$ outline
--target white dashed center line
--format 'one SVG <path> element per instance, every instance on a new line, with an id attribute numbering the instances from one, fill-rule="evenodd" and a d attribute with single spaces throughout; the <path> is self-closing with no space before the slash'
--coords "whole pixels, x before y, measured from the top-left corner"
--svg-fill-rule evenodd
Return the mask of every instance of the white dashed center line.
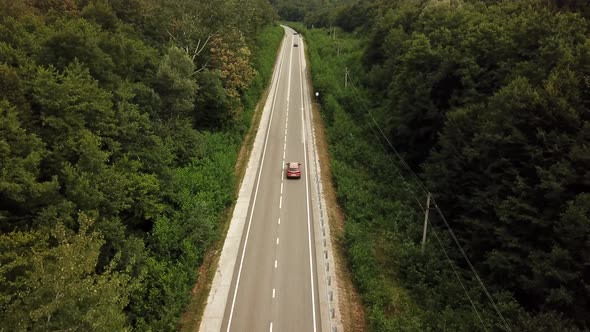
<path id="1" fill-rule="evenodd" d="M 292 65 L 291 67 L 292 56 L 292 52 L 289 65 L 289 75 L 287 83 L 287 91 L 285 118 L 284 140 L 283 149 L 283 155 L 281 167 L 281 182 L 279 202 L 279 209 L 282 210 L 282 204 L 284 188 L 284 172 L 286 168 L 286 155 L 287 139 L 288 131 L 289 109 L 289 105 L 291 78 L 291 73 Z M 272 293 L 272 298 L 275 299 L 276 295 L 276 288 L 273 288 Z M 278 267 L 278 259 L 275 259 L 274 264 L 274 268 L 277 269 Z M 274 331 L 273 330 L 273 322 L 270 322 L 270 326 L 269 328 L 270 332 Z M 277 236 L 276 241 L 277 248 L 280 242 L 279 236 Z M 281 222 L 280 216 L 277 221 L 280 226 Z"/>

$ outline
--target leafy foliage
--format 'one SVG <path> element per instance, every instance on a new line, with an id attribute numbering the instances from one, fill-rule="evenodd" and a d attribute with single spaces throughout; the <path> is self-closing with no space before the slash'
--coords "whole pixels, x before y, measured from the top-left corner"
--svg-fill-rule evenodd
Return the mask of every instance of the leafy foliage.
<path id="1" fill-rule="evenodd" d="M 589 242 L 588 207 L 589 180 L 588 89 L 589 66 L 587 5 L 573 1 L 397 1 L 381 2 L 358 1 L 340 8 L 333 21 L 347 31 L 357 31 L 356 38 L 328 39 L 335 31 L 305 31 L 311 42 L 312 74 L 320 95 L 331 143 L 333 165 L 339 198 L 347 213 L 347 242 L 350 262 L 366 302 L 372 327 L 376 330 L 477 330 L 482 324 L 492 329 L 500 328 L 499 320 L 468 274 L 463 259 L 452 249 L 448 252 L 482 316 L 483 324 L 457 295 L 464 293 L 456 284 L 454 273 L 437 261 L 447 259 L 439 253 L 420 254 L 415 245 L 420 238 L 419 219 L 411 212 L 399 220 L 402 211 L 414 211 L 415 202 L 407 202 L 408 197 L 423 201 L 426 194 L 395 172 L 388 176 L 379 168 L 391 168 L 399 162 L 383 141 L 386 161 L 376 161 L 381 152 L 368 153 L 362 138 L 383 140 L 368 113 L 378 122 L 386 137 L 420 175 L 455 230 L 461 244 L 490 289 L 513 329 L 529 330 L 533 327 L 547 331 L 587 329 L 589 324 L 588 261 Z M 353 83 L 366 85 L 368 89 L 343 90 L 344 67 L 348 67 Z M 363 68 L 357 68 L 360 56 L 346 46 L 364 42 Z M 355 21 L 350 16 L 363 7 L 370 19 Z M 383 202 L 403 203 L 393 209 L 382 209 Z M 398 187 L 408 187 L 412 192 L 400 195 Z M 403 293 L 411 299 L 398 306 Z M 372 185 L 370 173 L 374 175 L 378 184 Z M 382 290 L 395 290 L 394 296 Z M 446 237 L 439 235 L 447 248 Z M 407 293 L 399 292 L 400 283 Z"/>
<path id="2" fill-rule="evenodd" d="M 117 263 L 118 257 L 113 260 L 103 273 L 97 274 L 95 270 L 104 240 L 96 232 L 88 233 L 92 220 L 82 213 L 79 218 L 80 228 L 76 234 L 61 224 L 57 224 L 48 235 L 42 231 L 26 232 L 16 232 L 0 235 L 2 249 L 0 259 L 2 264 L 0 277 L 4 327 L 13 330 L 33 330 L 37 331 L 67 329 L 72 327 L 72 322 L 76 322 L 77 328 L 102 331 L 121 330 L 128 328 L 123 310 L 128 303 L 128 292 L 131 286 L 129 276 L 124 273 L 113 271 L 113 266 Z M 49 245 L 55 241 L 58 245 Z"/>
<path id="3" fill-rule="evenodd" d="M 322 97 L 322 115 L 327 126 L 332 170 L 337 191 L 337 199 L 344 209 L 346 217 L 344 241 L 350 266 L 365 303 L 370 330 L 383 331 L 471 331 L 481 329 L 483 325 L 473 310 L 443 253 L 431 243 L 425 253 L 421 253 L 420 246 L 422 216 L 414 210 L 417 189 L 406 185 L 396 163 L 384 153 L 380 144 L 375 142 L 377 128 L 362 124 L 372 122 L 366 111 L 370 103 L 367 91 L 343 86 L 341 68 L 348 64 L 350 73 L 360 72 L 361 40 L 349 37 L 339 41 L 331 40 L 324 30 L 302 30 L 310 42 L 310 50 L 315 87 Z M 485 306 L 485 296 L 468 276 L 464 275 L 462 279 L 471 291 L 470 297 L 478 300 L 477 306 L 487 329 L 499 326 L 496 315 L 491 308 Z M 519 311 L 509 297 L 504 296 L 502 303 L 505 314 L 517 315 Z M 348 45 L 338 54 L 333 47 L 337 44 Z"/>
<path id="4" fill-rule="evenodd" d="M 277 11 L 278 15 L 284 20 L 296 22 L 304 22 L 307 26 L 324 27 L 328 27 L 333 19 L 335 9 L 341 1 L 307 0 L 288 1 L 282 0 L 271 0 L 270 2 Z M 341 2 L 347 2 L 346 0 Z"/>
<path id="5" fill-rule="evenodd" d="M 215 36 L 211 42 L 211 51 L 213 58 L 214 65 L 219 69 L 219 75 L 224 85 L 226 91 L 226 95 L 231 98 L 237 98 L 242 91 L 249 85 L 254 75 L 254 72 L 249 63 L 251 53 L 246 44 L 243 36 L 238 31 L 234 30 L 229 33 L 222 36 Z"/>
<path id="6" fill-rule="evenodd" d="M 265 2 L 250 2 L 248 12 L 241 12 L 228 1 L 209 3 L 149 0 L 117 1 L 1 1 L 0 9 L 0 320 L 8 330 L 87 330 L 92 331 L 153 330 L 173 330 L 197 276 L 197 268 L 210 244 L 220 236 L 223 215 L 233 200 L 235 182 L 233 170 L 244 130 L 249 125 L 254 104 L 243 101 L 239 98 L 259 99 L 266 78 L 254 73 L 258 70 L 268 76 L 283 29 L 269 25 L 274 14 Z M 239 56 L 239 67 L 216 58 L 222 53 Z M 206 9 L 215 16 L 215 26 L 199 15 Z M 236 38 L 215 44 L 223 34 L 222 28 Z M 267 41 L 258 39 L 270 33 L 280 36 Z M 240 36 L 250 32 L 249 41 Z"/>

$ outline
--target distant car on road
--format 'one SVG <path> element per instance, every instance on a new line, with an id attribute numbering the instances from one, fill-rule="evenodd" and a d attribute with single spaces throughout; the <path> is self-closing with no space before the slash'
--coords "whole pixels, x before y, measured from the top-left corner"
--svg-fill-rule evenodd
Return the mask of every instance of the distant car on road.
<path id="1" fill-rule="evenodd" d="M 296 41 L 293 45 L 293 47 L 298 47 L 298 43 Z"/>
<path id="2" fill-rule="evenodd" d="M 301 169 L 300 165 L 302 165 L 298 162 L 292 162 L 294 161 L 290 162 L 287 162 L 286 166 L 286 176 L 288 179 L 291 178 L 300 178 L 301 176 Z"/>
<path id="3" fill-rule="evenodd" d="M 295 31 L 294 33 L 293 31 L 293 35 L 297 35 L 299 34 Z"/>

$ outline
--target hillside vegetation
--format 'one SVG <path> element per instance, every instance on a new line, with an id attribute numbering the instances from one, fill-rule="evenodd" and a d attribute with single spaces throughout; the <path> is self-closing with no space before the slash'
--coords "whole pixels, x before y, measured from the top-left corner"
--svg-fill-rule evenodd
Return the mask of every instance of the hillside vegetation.
<path id="1" fill-rule="evenodd" d="M 590 329 L 590 42 L 589 5 L 584 1 L 422 1 L 400 0 L 396 1 L 357 1 L 335 6 L 324 29 L 302 29 L 310 45 L 311 68 L 328 133 L 333 170 L 339 201 L 346 214 L 346 249 L 355 280 L 364 298 L 371 331 L 463 331 L 486 330 L 542 331 L 573 331 Z M 432 226 L 424 253 L 420 248 L 427 192 L 435 199 L 429 214 Z M 466 254 L 493 299 L 492 303 L 460 251 Z M 457 246 L 444 222 L 448 223 L 459 241 Z"/>
<path id="2" fill-rule="evenodd" d="M 174 330 L 207 247 L 220 236 L 220 223 L 233 200 L 235 185 L 234 166 L 242 139 L 272 67 L 283 32 L 280 27 L 269 25 L 275 17 L 274 10 L 263 0 L 239 3 L 232 1 L 124 0 L 0 0 L 0 317 L 0 330 L 17 331 L 79 330 L 83 331 Z"/>

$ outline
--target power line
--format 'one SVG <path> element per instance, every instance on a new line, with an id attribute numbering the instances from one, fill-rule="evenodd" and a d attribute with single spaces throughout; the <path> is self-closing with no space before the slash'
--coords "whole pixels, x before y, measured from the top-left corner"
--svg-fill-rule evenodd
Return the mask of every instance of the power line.
<path id="1" fill-rule="evenodd" d="M 371 119 L 385 140 L 395 153 L 398 158 L 406 168 L 410 170 L 410 174 L 414 179 L 414 180 L 428 196 L 431 192 L 425 187 L 417 176 L 412 171 L 410 167 L 404 160 L 402 157 L 393 146 L 375 119 L 372 112 L 369 108 L 365 106 L 366 111 L 371 117 Z M 353 81 L 349 71 L 347 69 L 346 76 L 350 81 L 350 85 L 352 88 L 352 90 L 356 92 L 358 98 L 358 90 L 356 86 Z M 382 146 L 383 150 L 388 158 L 391 160 L 391 158 L 386 149 Z M 404 181 L 405 183 L 405 179 L 399 170 L 399 168 L 395 167 L 398 172 Z M 371 130 L 375 136 L 377 136 L 374 131 L 371 125 Z M 376 138 L 381 146 L 381 140 L 376 137 Z M 421 208 L 424 210 L 424 207 Z"/>
<path id="2" fill-rule="evenodd" d="M 428 222 L 431 227 L 431 229 L 437 240 L 444 254 L 446 259 L 451 267 L 456 277 L 464 291 L 479 320 L 481 323 L 483 328 L 487 331 L 485 324 L 477 309 L 466 288 L 462 281 L 460 276 L 455 268 L 454 264 L 448 255 L 435 229 L 429 220 Z"/>
<path id="3" fill-rule="evenodd" d="M 439 215 L 443 221 L 457 247 L 468 265 L 492 306 L 502 321 L 507 331 L 511 331 L 510 327 L 491 295 L 460 244 L 442 211 L 433 196 L 431 199 Z M 367 112 L 383 137 L 400 162 L 407 169 L 417 185 L 423 190 L 426 195 L 430 195 L 430 192 L 401 156 L 387 137 L 377 122 L 371 111 L 368 107 L 365 107 Z M 483 325 L 480 315 L 462 283 L 452 263 L 451 266 L 463 288 L 473 308 Z M 358 95 L 358 90 L 352 80 L 352 78 L 348 70 L 346 70 L 346 76 L 350 82 L 353 91 Z M 440 245 L 450 264 L 451 262 L 437 234 L 435 234 Z M 402 175 L 402 181 L 405 182 L 405 179 Z M 401 175 L 396 165 L 397 172 Z M 375 135 L 375 133 L 371 125 L 371 129 Z M 378 139 L 380 145 L 382 145 L 380 139 Z M 430 228 L 434 231 L 434 226 Z"/>
<path id="4" fill-rule="evenodd" d="M 390 160 L 396 171 L 401 178 L 403 183 L 405 184 L 407 188 L 412 194 L 414 198 L 417 202 L 423 212 L 426 210 L 419 199 L 415 192 L 411 188 L 406 179 L 403 175 L 401 171 L 397 166 L 397 163 L 394 162 L 387 150 L 383 145 L 379 136 L 373 127 L 373 125 L 369 124 L 371 130 L 377 141 L 381 147 L 386 157 Z M 348 79 L 350 80 L 350 84 L 352 88 L 353 88 L 356 92 L 357 88 L 352 81 L 349 74 L 347 74 Z M 381 134 L 381 136 L 385 137 L 382 131 L 373 117 L 373 122 L 379 130 Z M 429 193 L 423 186 L 420 187 L 427 192 L 428 197 Z M 368 113 L 372 115 L 369 110 Z"/>
<path id="5" fill-rule="evenodd" d="M 390 160 L 398 175 L 401 177 L 402 181 L 406 186 L 408 190 L 416 201 L 420 207 L 423 212 L 425 212 L 425 209 L 421 202 L 418 198 L 418 196 L 410 186 L 403 175 L 400 169 L 387 152 L 387 150 L 380 140 L 379 136 L 371 124 L 369 128 L 370 128 L 375 138 L 381 147 L 383 151 L 385 156 Z M 347 70 L 346 76 L 354 90 L 356 90 L 356 87 L 350 78 Z"/>
<path id="6" fill-rule="evenodd" d="M 477 316 L 481 323 L 484 330 L 487 331 L 487 329 L 476 306 L 470 296 L 460 277 L 448 255 L 436 232 L 435 235 L 440 246 L 456 277 L 464 291 L 467 298 Z M 419 204 L 423 211 L 425 211 L 424 207 L 418 199 L 416 193 L 413 191 L 395 162 L 392 160 L 391 156 L 387 153 L 387 149 L 383 145 L 372 124 L 369 123 L 369 127 L 384 152 L 385 156 L 390 160 L 396 171 L 401 178 L 403 182 L 411 193 L 414 198 Z M 368 108 L 367 107 L 367 112 L 370 114 L 374 124 L 378 128 L 381 135 L 385 138 L 388 143 L 390 143 L 384 135 L 383 131 L 381 129 Z M 353 89 L 353 91 L 357 92 L 357 96 L 358 98 L 358 93 L 352 81 L 351 80 L 350 84 Z M 396 154 L 400 159 L 401 157 L 396 150 Z M 431 228 L 434 232 L 434 228 L 431 224 Z M 421 186 L 422 190 L 425 187 Z M 429 225 L 432 222 L 428 221 Z M 425 191 L 429 194 L 428 190 Z M 410 170 L 412 174 L 414 173 Z"/>
<path id="7" fill-rule="evenodd" d="M 401 161 L 403 166 L 409 170 L 416 183 L 417 183 L 426 194 L 429 194 L 429 190 L 425 187 L 403 158 L 397 151 L 393 146 L 383 131 L 380 127 L 372 113 L 368 107 L 366 107 L 367 112 L 370 116 L 373 122 L 379 130 L 379 131 L 388 144 L 392 149 L 396 155 L 399 160 Z M 357 98 L 358 96 L 358 90 L 356 86 L 352 80 L 351 76 L 348 70 L 346 72 L 346 76 L 350 82 L 350 86 L 351 86 L 353 91 L 357 92 Z"/>
<path id="8" fill-rule="evenodd" d="M 511 331 L 510 327 L 505 319 L 503 315 L 497 306 L 494 300 L 476 271 L 468 257 L 459 242 L 442 211 L 439 207 L 434 198 L 432 198 L 432 201 L 441 218 L 446 226 L 453 240 L 459 249 L 462 255 L 468 264 L 470 269 L 474 274 L 478 282 L 481 286 L 484 292 L 492 305 L 494 309 L 500 317 L 508 331 Z"/>
<path id="9" fill-rule="evenodd" d="M 413 197 L 417 202 L 420 207 L 421 207 L 422 211 L 425 211 L 425 209 L 421 202 L 417 197 L 416 193 L 412 190 L 410 186 L 407 182 L 405 178 L 402 174 L 400 170 L 390 157 L 388 155 L 388 158 L 392 161 L 392 165 L 393 165 L 396 171 L 401 178 L 403 183 L 406 185 L 407 189 L 411 192 Z M 371 124 L 370 128 L 378 142 L 385 154 L 387 151 L 381 142 Z"/>

